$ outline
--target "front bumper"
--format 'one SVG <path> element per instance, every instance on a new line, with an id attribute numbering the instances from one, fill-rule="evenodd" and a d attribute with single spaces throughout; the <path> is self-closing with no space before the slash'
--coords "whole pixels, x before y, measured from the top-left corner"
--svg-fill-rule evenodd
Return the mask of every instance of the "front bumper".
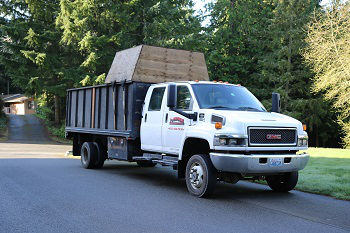
<path id="1" fill-rule="evenodd" d="M 285 172 L 289 172 L 301 170 L 305 167 L 309 159 L 309 154 L 305 153 L 301 154 L 285 154 L 281 155 L 275 154 L 255 154 L 251 155 L 237 154 L 231 154 L 219 153 L 212 152 L 210 155 L 211 160 L 215 168 L 220 171 L 229 172 L 239 173 L 244 174 L 256 174 L 258 175 L 280 173 Z M 283 163 L 278 166 L 271 166 L 270 160 L 274 158 L 281 158 Z"/>

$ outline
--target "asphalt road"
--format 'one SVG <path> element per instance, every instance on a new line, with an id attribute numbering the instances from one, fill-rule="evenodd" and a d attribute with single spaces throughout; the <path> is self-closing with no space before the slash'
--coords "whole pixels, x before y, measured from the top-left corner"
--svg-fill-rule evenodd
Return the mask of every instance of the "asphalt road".
<path id="1" fill-rule="evenodd" d="M 350 232 L 350 202 L 337 200 L 327 197 L 295 191 L 285 194 L 276 194 L 263 185 L 241 182 L 235 185 L 219 184 L 214 197 L 210 199 L 200 199 L 192 196 L 187 192 L 185 182 L 176 178 L 176 173 L 170 169 L 157 166 L 153 168 L 139 168 L 133 163 L 108 161 L 102 170 L 87 170 L 80 167 L 80 160 L 62 156 L 70 146 L 49 144 L 35 144 L 17 140 L 16 143 L 0 143 L 0 232 L 130 232 L 271 232 Z"/>

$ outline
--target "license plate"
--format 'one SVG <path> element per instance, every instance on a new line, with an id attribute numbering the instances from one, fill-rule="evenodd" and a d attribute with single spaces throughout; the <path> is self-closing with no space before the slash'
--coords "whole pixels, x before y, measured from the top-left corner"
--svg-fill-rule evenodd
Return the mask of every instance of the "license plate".
<path id="1" fill-rule="evenodd" d="M 282 158 L 271 158 L 270 161 L 269 165 L 272 167 L 275 167 L 282 166 Z"/>

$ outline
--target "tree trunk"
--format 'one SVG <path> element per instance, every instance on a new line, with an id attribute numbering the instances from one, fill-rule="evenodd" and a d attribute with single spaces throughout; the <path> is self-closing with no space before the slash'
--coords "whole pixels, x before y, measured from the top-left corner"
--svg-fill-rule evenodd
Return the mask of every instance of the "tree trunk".
<path id="1" fill-rule="evenodd" d="M 318 130 L 318 126 L 316 123 L 315 128 L 315 130 L 316 142 L 315 141 L 316 147 L 319 147 L 319 137 Z"/>
<path id="2" fill-rule="evenodd" d="M 54 97 L 54 101 L 55 117 L 55 121 L 54 121 L 56 125 L 59 125 L 60 121 L 60 97 L 56 95 Z"/>

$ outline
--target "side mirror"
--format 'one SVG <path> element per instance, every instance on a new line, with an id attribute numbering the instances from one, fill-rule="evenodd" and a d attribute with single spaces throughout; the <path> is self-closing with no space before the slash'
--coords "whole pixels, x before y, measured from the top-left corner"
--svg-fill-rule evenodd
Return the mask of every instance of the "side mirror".
<path id="1" fill-rule="evenodd" d="M 169 84 L 168 87 L 167 104 L 167 105 L 171 110 L 171 108 L 175 108 L 176 104 L 176 85 L 174 84 Z"/>
<path id="2" fill-rule="evenodd" d="M 272 108 L 271 112 L 273 112 L 280 113 L 281 111 L 280 98 L 280 94 L 278 93 L 272 93 Z"/>

